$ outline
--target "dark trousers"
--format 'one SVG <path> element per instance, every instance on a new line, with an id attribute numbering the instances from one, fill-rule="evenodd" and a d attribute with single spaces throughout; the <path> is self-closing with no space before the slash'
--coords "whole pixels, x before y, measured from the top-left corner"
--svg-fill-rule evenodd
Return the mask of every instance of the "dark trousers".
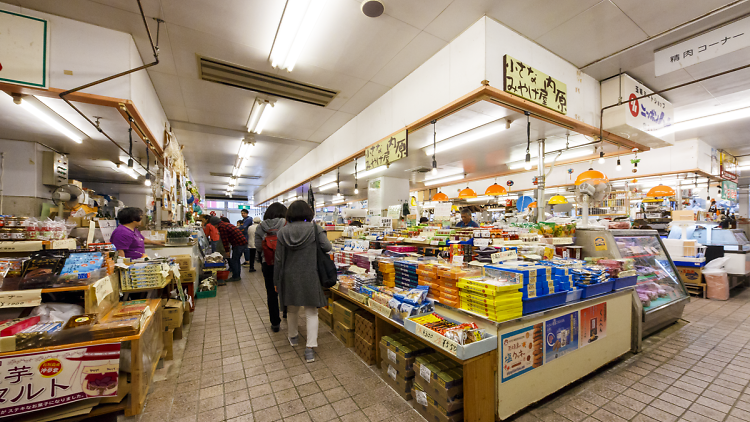
<path id="1" fill-rule="evenodd" d="M 232 246 L 232 250 L 231 255 L 229 261 L 229 265 L 231 273 L 233 278 L 240 278 L 241 274 L 241 265 L 240 260 L 242 255 L 247 245 L 239 245 L 237 246 Z"/>
<path id="2" fill-rule="evenodd" d="M 254 269 L 254 264 L 256 252 L 256 248 L 247 247 L 247 248 L 244 252 L 245 259 L 245 263 L 249 263 L 249 268 Z"/>
<path id="3" fill-rule="evenodd" d="M 274 287 L 273 277 L 274 273 L 274 266 L 268 265 L 264 261 L 261 265 L 267 293 L 267 298 L 270 320 L 272 326 L 279 326 L 281 321 L 279 314 L 279 304 L 278 295 Z"/>

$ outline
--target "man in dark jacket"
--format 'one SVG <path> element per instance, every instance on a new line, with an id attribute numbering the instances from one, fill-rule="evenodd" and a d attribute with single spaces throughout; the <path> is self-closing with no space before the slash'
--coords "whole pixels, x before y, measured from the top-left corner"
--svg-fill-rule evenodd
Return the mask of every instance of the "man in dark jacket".
<path id="1" fill-rule="evenodd" d="M 240 230 L 235 226 L 230 223 L 223 221 L 217 217 L 212 217 L 210 224 L 214 225 L 217 229 L 226 252 L 231 250 L 231 255 L 229 259 L 229 266 L 233 277 L 227 281 L 239 281 L 241 272 L 240 258 L 247 246 L 247 240 Z"/>
<path id="2" fill-rule="evenodd" d="M 241 209 L 242 221 L 240 229 L 243 235 L 247 240 L 248 236 L 248 229 L 253 223 L 253 218 L 249 217 L 249 211 L 245 209 Z M 244 252 L 245 262 L 241 265 L 247 266 L 251 266 L 251 262 L 250 249 L 246 248 Z"/>

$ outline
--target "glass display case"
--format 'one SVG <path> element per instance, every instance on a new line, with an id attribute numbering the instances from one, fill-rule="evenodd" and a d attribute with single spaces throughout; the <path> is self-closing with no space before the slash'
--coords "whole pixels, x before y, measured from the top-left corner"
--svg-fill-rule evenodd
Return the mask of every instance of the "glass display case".
<path id="1" fill-rule="evenodd" d="M 687 292 L 678 275 L 677 271 L 656 230 L 605 230 L 577 229 L 576 234 L 576 244 L 583 247 L 583 256 L 615 258 L 613 259 L 633 259 L 638 277 L 637 284 L 635 288 L 643 306 L 643 337 L 677 321 L 682 315 L 683 310 L 689 299 Z"/>
<path id="2" fill-rule="evenodd" d="M 717 223 L 713 222 L 696 222 L 694 226 L 690 226 L 686 228 L 686 239 L 695 240 L 701 245 L 722 246 L 724 251 L 724 256 L 729 258 L 728 262 L 725 264 L 725 268 L 730 275 L 745 275 L 750 273 L 750 241 L 748 241 L 746 234 L 743 229 L 721 229 Z M 671 230 L 669 235 L 669 239 L 680 239 L 682 235 L 682 228 L 676 227 Z"/>

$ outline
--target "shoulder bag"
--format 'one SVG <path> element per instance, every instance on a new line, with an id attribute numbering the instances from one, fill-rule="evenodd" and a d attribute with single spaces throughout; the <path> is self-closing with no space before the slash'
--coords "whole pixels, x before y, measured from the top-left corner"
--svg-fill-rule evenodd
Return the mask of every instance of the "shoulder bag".
<path id="1" fill-rule="evenodd" d="M 315 241 L 317 257 L 317 269 L 321 286 L 324 288 L 330 288 L 336 285 L 337 281 L 337 272 L 336 267 L 329 255 L 322 250 L 318 237 L 319 235 L 316 224 L 312 222 Z"/>

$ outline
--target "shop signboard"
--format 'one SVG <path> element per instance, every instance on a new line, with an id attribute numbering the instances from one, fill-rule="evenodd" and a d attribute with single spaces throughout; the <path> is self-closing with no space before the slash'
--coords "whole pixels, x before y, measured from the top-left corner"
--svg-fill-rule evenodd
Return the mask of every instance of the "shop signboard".
<path id="1" fill-rule="evenodd" d="M 654 51 L 654 60 L 655 76 L 660 76 L 669 73 L 737 51 L 750 46 L 750 17 L 746 17 L 724 25 L 720 26 L 688 39 L 658 50 Z"/>
<path id="2" fill-rule="evenodd" d="M 578 349 L 579 331 L 579 326 L 578 322 L 579 316 L 577 311 L 545 321 L 545 363 L 548 363 L 569 353 Z"/>
<path id="3" fill-rule="evenodd" d="M 503 90 L 507 92 L 548 108 L 564 115 L 567 114 L 567 88 L 566 84 L 508 55 L 504 55 L 504 75 Z"/>
<path id="4" fill-rule="evenodd" d="M 724 151 L 719 151 L 720 178 L 731 181 L 736 182 L 738 181 L 737 160 L 734 156 Z"/>
<path id="5" fill-rule="evenodd" d="M 722 181 L 721 186 L 722 191 L 721 194 L 721 198 L 727 200 L 733 201 L 737 201 L 738 187 L 737 183 L 730 181 Z"/>
<path id="6" fill-rule="evenodd" d="M 543 365 L 543 323 L 534 325 L 501 335 L 501 357 L 502 361 L 501 382 L 505 382 Z"/>
<path id="7" fill-rule="evenodd" d="M 0 10 L 0 61 L 0 82 L 43 88 L 48 88 L 49 73 L 48 64 L 49 27 L 46 20 L 2 10 Z"/>
<path id="8" fill-rule="evenodd" d="M 406 129 L 380 141 L 366 149 L 366 170 L 370 170 L 379 167 L 383 165 L 387 165 L 408 156 L 408 134 Z"/>
<path id="9" fill-rule="evenodd" d="M 605 302 L 581 310 L 580 347 L 583 347 L 605 337 L 606 337 L 607 319 L 607 303 Z"/>
<path id="10" fill-rule="evenodd" d="M 54 351 L 17 354 L 0 358 L 0 419 L 51 408 L 95 397 L 108 397 L 117 395 L 120 352 L 121 343 L 114 343 L 63 349 Z"/>
<path id="11" fill-rule="evenodd" d="M 248 210 L 248 212 L 251 208 L 251 206 L 249 205 L 238 205 L 238 209 L 241 210 Z"/>

